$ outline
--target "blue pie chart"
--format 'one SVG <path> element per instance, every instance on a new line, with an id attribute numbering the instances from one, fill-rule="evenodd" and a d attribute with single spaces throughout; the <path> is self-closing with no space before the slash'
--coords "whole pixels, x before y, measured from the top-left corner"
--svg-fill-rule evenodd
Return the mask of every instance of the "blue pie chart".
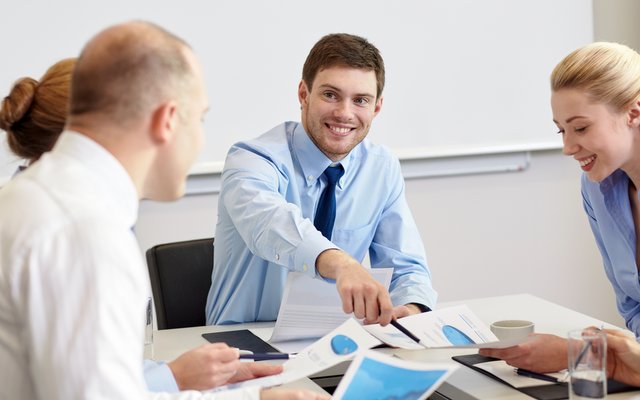
<path id="1" fill-rule="evenodd" d="M 444 325 L 442 329 L 443 333 L 450 343 L 454 345 L 460 345 L 473 344 L 475 343 L 472 339 L 459 329 L 454 327 L 450 325 Z"/>
<path id="2" fill-rule="evenodd" d="M 338 334 L 332 338 L 331 343 L 331 347 L 334 353 L 340 355 L 345 355 L 350 354 L 356 351 L 358 347 L 357 343 L 350 338 L 342 334 Z"/>

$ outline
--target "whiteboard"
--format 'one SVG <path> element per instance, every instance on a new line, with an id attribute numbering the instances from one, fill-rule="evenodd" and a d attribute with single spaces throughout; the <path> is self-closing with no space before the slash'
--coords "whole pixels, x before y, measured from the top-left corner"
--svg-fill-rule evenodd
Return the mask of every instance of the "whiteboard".
<path id="1" fill-rule="evenodd" d="M 0 95 L 5 96 L 16 78 L 27 75 L 39 78 L 52 62 L 77 54 L 91 36 L 108 25 L 131 19 L 143 19 L 158 23 L 182 37 L 192 45 L 203 64 L 211 109 L 205 120 L 206 145 L 197 162 L 202 165 L 222 162 L 229 147 L 236 141 L 254 137 L 286 120 L 300 120 L 300 110 L 296 95 L 303 63 L 309 50 L 322 35 L 334 32 L 348 32 L 366 37 L 379 48 L 385 61 L 387 77 L 382 111 L 374 121 L 369 137 L 412 159 L 442 151 L 447 154 L 464 154 L 471 148 L 490 146 L 528 148 L 559 146 L 549 107 L 548 76 L 554 65 L 571 50 L 593 40 L 592 4 L 591 0 L 418 0 L 318 1 L 288 0 L 217 0 L 213 1 L 117 0 L 102 2 L 75 0 L 20 0 L 4 8 L 0 34 L 3 39 L 3 55 L 0 73 Z M 17 164 L 6 148 L 6 135 L 0 135 L 0 177 L 12 174 Z"/>

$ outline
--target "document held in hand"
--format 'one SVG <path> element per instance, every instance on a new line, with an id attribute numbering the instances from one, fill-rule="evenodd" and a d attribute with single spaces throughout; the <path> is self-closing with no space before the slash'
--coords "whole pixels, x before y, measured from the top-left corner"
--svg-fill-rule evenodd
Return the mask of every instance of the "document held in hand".
<path id="1" fill-rule="evenodd" d="M 285 370 L 279 374 L 253 379 L 216 388 L 211 391 L 218 391 L 252 386 L 271 387 L 294 381 L 311 375 L 353 358 L 361 351 L 366 350 L 381 344 L 379 340 L 372 336 L 354 319 L 348 317 L 343 323 L 333 329 L 321 338 L 300 350 L 295 358 L 290 359 L 283 364 Z"/>
<path id="2" fill-rule="evenodd" d="M 352 316 L 352 314 L 345 314 L 342 308 L 342 302 L 337 292 L 335 284 L 319 279 L 315 279 L 299 272 L 289 272 L 276 323 L 269 343 L 320 338 L 330 332 Z M 393 268 L 374 268 L 369 270 L 374 279 L 375 279 L 388 289 L 390 284 Z"/>

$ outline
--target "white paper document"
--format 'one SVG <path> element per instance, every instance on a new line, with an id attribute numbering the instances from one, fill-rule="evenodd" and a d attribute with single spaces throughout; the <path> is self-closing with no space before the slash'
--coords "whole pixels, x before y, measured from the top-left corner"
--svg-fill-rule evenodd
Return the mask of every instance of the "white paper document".
<path id="1" fill-rule="evenodd" d="M 299 272 L 289 272 L 277 320 L 269 342 L 280 348 L 276 343 L 296 340 L 315 339 L 323 336 L 334 329 L 352 316 L 351 314 L 345 314 L 342 308 L 342 302 L 337 292 L 335 284 L 319 279 L 315 279 Z M 388 289 L 391 281 L 393 268 L 374 268 L 369 270 L 374 279 L 375 279 Z"/>
<path id="2" fill-rule="evenodd" d="M 333 395 L 334 400 L 387 399 L 425 399 L 437 389 L 440 385 L 459 366 L 454 364 L 444 364 L 411 362 L 373 351 L 363 351 L 354 359 Z"/>
<path id="3" fill-rule="evenodd" d="M 505 361 L 500 360 L 498 361 L 494 361 L 479 363 L 473 366 L 484 370 L 516 388 L 545 385 L 552 385 L 555 383 L 525 376 L 518 375 L 515 368 L 507 364 Z M 563 382 L 567 376 L 564 372 L 559 372 L 557 373 L 549 373 L 543 374 L 555 378 Z"/>
<path id="4" fill-rule="evenodd" d="M 216 391 L 249 386 L 271 387 L 294 381 L 306 377 L 353 358 L 359 350 L 368 349 L 381 344 L 379 340 L 369 334 L 356 320 L 350 318 L 338 327 L 297 354 L 296 358 L 290 359 L 284 363 L 284 370 L 281 374 L 246 381 L 214 389 Z M 343 350 L 349 349 L 348 354 Z"/>
<path id="5" fill-rule="evenodd" d="M 527 339 L 522 339 L 500 342 L 487 325 L 480 320 L 465 304 L 459 306 L 451 307 L 414 315 L 399 319 L 398 322 L 415 336 L 419 338 L 428 348 L 459 347 L 479 348 L 488 347 L 496 348 L 512 346 Z M 383 327 L 378 324 L 364 326 L 366 330 L 388 345 L 406 349 L 422 349 L 425 348 L 391 325 Z"/>

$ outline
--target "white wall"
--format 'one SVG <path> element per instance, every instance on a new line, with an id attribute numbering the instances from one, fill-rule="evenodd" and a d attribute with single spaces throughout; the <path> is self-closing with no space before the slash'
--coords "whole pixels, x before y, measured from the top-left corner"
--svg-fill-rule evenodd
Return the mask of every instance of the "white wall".
<path id="1" fill-rule="evenodd" d="M 634 0 L 593 0 L 594 22 L 594 35 L 596 40 L 601 41 L 611 41 L 620 42 L 640 52 L 640 28 L 638 22 L 640 15 L 640 1 Z"/>
<path id="2" fill-rule="evenodd" d="M 116 0 L 97 2 L 79 0 L 33 1 L 15 1 L 3 10 L 0 37 L 10 38 L 20 31 L 20 40 L 4 40 L 3 51 L 7 60 L 0 69 L 0 93 L 8 93 L 16 78 L 26 75 L 38 78 L 54 61 L 77 54 L 85 41 L 104 26 L 134 18 L 152 21 L 180 35 L 193 46 L 205 72 L 205 84 L 212 106 L 204 123 L 205 132 L 218 135 L 206 143 L 197 163 L 222 161 L 232 143 L 250 138 L 276 124 L 299 117 L 296 89 L 300 79 L 303 61 L 312 45 L 323 35 L 330 32 L 350 32 L 367 38 L 381 49 L 387 70 L 384 108 L 371 132 L 376 141 L 398 150 L 442 147 L 446 150 L 460 151 L 480 146 L 537 145 L 549 141 L 545 133 L 554 127 L 543 110 L 536 107 L 550 95 L 545 76 L 560 56 L 574 47 L 588 42 L 593 38 L 591 0 L 547 0 L 525 1 L 497 0 L 406 0 L 402 1 L 368 0 L 365 8 L 359 1 L 323 0 L 320 8 L 316 3 L 296 0 L 261 1 L 257 0 L 176 1 L 158 0 Z M 19 160 L 8 153 L 0 136 L 0 176 L 13 174 Z M 24 15 L 29 15 L 29 26 L 38 26 L 37 31 L 24 28 Z M 518 116 L 525 113 L 531 114 L 528 123 L 521 125 Z M 496 124 L 493 118 L 496 109 L 501 111 L 501 123 Z M 465 102 L 464 118 L 459 118 L 462 98 Z M 510 101 L 513 95 L 521 96 L 519 102 Z M 421 115 L 419 124 L 410 116 Z"/>
<path id="3" fill-rule="evenodd" d="M 421 232 L 433 275 L 434 285 L 439 292 L 441 301 L 528 292 L 618 325 L 623 325 L 615 309 L 613 295 L 602 269 L 601 260 L 582 210 L 579 187 L 579 169 L 577 164 L 557 151 L 532 152 L 531 167 L 526 171 L 518 172 L 407 180 L 407 198 Z M 141 204 L 140 215 L 136 230 L 143 250 L 159 243 L 214 236 L 218 195 L 190 195 L 176 203 L 166 204 L 146 201 Z"/>

